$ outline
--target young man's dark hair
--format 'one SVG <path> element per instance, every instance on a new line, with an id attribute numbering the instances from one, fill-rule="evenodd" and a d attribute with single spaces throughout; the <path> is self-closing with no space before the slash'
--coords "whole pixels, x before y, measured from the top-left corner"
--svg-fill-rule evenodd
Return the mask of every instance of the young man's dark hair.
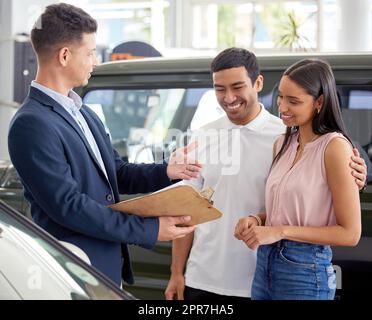
<path id="1" fill-rule="evenodd" d="M 35 51 L 39 57 L 49 56 L 62 45 L 68 44 L 81 41 L 84 33 L 90 34 L 97 32 L 97 22 L 91 16 L 81 9 L 74 6 L 63 3 L 48 6 L 40 17 L 31 31 L 31 41 Z"/>
<path id="2" fill-rule="evenodd" d="M 211 71 L 214 73 L 222 70 L 244 66 L 253 84 L 257 79 L 260 73 L 260 68 L 256 56 L 251 52 L 245 49 L 233 47 L 224 50 L 216 56 L 212 62 L 211 67 Z"/>

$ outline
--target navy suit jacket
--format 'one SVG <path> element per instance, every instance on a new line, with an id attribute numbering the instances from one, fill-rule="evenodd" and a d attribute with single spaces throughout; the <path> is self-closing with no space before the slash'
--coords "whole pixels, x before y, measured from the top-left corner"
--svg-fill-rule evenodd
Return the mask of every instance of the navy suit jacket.
<path id="1" fill-rule="evenodd" d="M 107 206 L 119 201 L 119 193 L 131 194 L 155 191 L 170 184 L 166 171 L 166 164 L 131 164 L 122 161 L 118 154 L 113 148 L 103 125 L 95 113 L 85 106 L 80 109 L 90 128 L 98 146 L 108 175 L 108 181 L 79 126 L 66 110 L 52 98 L 32 86 L 27 98 L 12 120 L 9 131 L 8 144 L 11 160 L 21 178 L 24 187 L 25 195 L 31 206 L 31 211 L 34 221 L 58 239 L 72 243 L 84 250 L 91 260 L 91 264 L 120 286 L 122 275 L 126 282 L 133 283 L 133 278 L 128 249 L 126 244 L 133 244 L 152 249 L 157 240 L 159 224 L 158 218 L 142 218 L 113 211 Z"/>

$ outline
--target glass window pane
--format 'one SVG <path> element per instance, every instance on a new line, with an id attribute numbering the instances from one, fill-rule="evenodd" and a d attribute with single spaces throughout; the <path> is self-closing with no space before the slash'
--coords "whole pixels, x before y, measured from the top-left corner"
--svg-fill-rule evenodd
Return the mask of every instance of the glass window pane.
<path id="1" fill-rule="evenodd" d="M 316 1 L 286 1 L 276 2 L 278 1 L 235 3 L 226 2 L 222 3 L 207 3 L 199 4 L 197 3 L 192 6 L 193 26 L 193 36 L 192 47 L 200 49 L 205 48 L 222 49 L 228 47 L 234 46 L 257 49 L 272 49 L 277 48 L 281 50 L 301 50 L 316 49 L 317 45 L 317 17 L 318 9 Z"/>
<path id="2" fill-rule="evenodd" d="M 138 162 L 151 163 L 160 159 L 154 148 L 158 145 L 168 146 L 180 134 L 188 129 L 200 100 L 206 91 L 211 90 L 207 88 L 173 88 L 171 89 L 105 90 L 95 90 L 87 93 L 84 98 L 84 103 L 91 107 L 98 115 L 104 124 L 111 137 L 113 145 L 124 159 L 133 162 Z"/>
<path id="3" fill-rule="evenodd" d="M 358 142 L 368 155 L 372 162 L 372 85 L 356 86 L 339 85 L 338 90 L 340 95 L 342 115 L 346 126 L 351 137 L 354 141 Z"/>
<path id="4" fill-rule="evenodd" d="M 286 1 L 282 2 L 269 2 L 255 5 L 255 28 L 254 47 L 261 49 L 275 48 L 289 50 L 301 50 L 316 49 L 317 45 L 317 7 L 316 2 L 308 1 L 304 2 L 298 1 Z"/>

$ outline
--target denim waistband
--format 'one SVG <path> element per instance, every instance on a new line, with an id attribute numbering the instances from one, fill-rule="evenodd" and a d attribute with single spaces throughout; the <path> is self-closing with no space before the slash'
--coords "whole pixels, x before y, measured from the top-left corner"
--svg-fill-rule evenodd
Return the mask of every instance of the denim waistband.
<path id="1" fill-rule="evenodd" d="M 275 246 L 279 248 L 285 247 L 290 248 L 296 248 L 294 247 L 301 248 L 316 247 L 322 249 L 329 247 L 331 246 L 327 245 L 321 245 L 309 243 L 295 241 L 289 240 L 281 240 L 272 244 L 271 245 L 271 246 Z"/>

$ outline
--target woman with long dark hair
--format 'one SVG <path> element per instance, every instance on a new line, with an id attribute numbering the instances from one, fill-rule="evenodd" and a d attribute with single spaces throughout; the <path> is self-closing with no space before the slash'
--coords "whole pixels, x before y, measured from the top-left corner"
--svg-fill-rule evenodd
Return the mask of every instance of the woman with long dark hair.
<path id="1" fill-rule="evenodd" d="M 252 249 L 258 248 L 256 270 L 252 288 L 252 299 L 334 299 L 336 283 L 334 270 L 331 263 L 332 253 L 330 246 L 354 246 L 358 243 L 361 233 L 360 200 L 358 188 L 350 174 L 349 160 L 352 153 L 352 142 L 347 134 L 341 115 L 334 76 L 328 63 L 314 59 L 305 59 L 294 64 L 285 71 L 279 85 L 278 105 L 282 120 L 287 127 L 286 134 L 278 138 L 274 145 L 273 162 L 266 186 L 266 212 L 241 219 L 236 227 L 235 236 Z M 257 220 L 259 225 L 250 223 L 252 219 Z"/>

